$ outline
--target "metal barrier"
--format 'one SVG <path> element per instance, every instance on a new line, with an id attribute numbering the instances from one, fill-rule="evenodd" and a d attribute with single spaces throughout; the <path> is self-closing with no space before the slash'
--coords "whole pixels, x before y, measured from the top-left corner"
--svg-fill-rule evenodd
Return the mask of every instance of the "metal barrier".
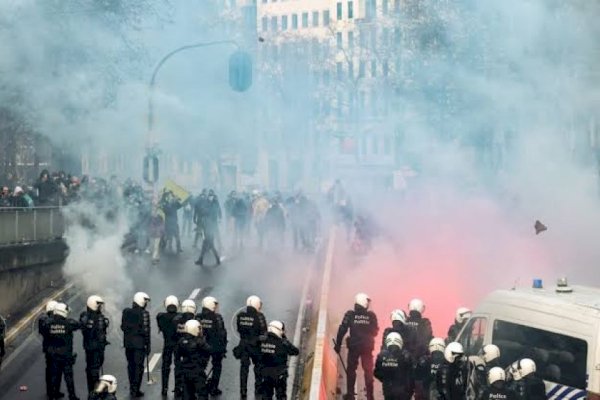
<path id="1" fill-rule="evenodd" d="M 64 219 L 60 207 L 37 207 L 35 208 L 0 208 L 0 246 L 55 240 L 63 237 L 64 231 Z"/>

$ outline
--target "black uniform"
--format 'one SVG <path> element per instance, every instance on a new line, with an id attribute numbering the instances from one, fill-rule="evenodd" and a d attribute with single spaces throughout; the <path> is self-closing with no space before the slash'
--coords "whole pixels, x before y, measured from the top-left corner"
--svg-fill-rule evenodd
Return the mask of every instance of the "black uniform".
<path id="1" fill-rule="evenodd" d="M 384 400 L 409 400 L 412 395 L 414 382 L 413 369 L 413 361 L 409 352 L 405 350 L 401 350 L 398 346 L 390 346 L 389 348 L 382 350 L 378 356 L 375 365 L 374 376 L 382 382 Z"/>
<path id="2" fill-rule="evenodd" d="M 516 398 L 519 400 L 547 400 L 545 384 L 542 379 L 541 379 L 534 374 L 531 374 L 520 380 L 511 382 L 511 388 L 515 394 Z"/>
<path id="3" fill-rule="evenodd" d="M 95 311 L 88 309 L 80 315 L 80 321 L 83 337 L 83 345 L 86 355 L 86 373 L 88 393 L 93 391 L 100 377 L 100 372 L 104 363 L 105 347 L 109 344 L 107 340 L 107 331 L 109 324 L 109 320 L 99 311 Z"/>
<path id="4" fill-rule="evenodd" d="M 44 333 L 47 329 L 47 325 L 52 317 L 54 313 L 50 311 L 45 314 L 41 315 L 38 321 L 38 331 L 41 336 L 42 334 L 42 346 L 46 364 L 45 370 L 45 374 L 46 392 L 48 398 L 52 398 L 51 379 L 52 381 L 51 372 L 51 365 L 50 358 L 47 352 L 48 342 Z M 62 376 L 58 377 L 59 384 L 58 391 L 59 395 L 65 395 L 60 392 L 60 383 L 62 380 Z"/>
<path id="5" fill-rule="evenodd" d="M 212 375 L 207 384 L 209 393 L 215 395 L 220 394 L 219 386 L 222 369 L 222 361 L 227 351 L 227 333 L 223 319 L 220 314 L 203 307 L 201 313 L 197 314 L 196 319 L 201 323 L 206 340 L 211 349 L 210 353 L 210 357 L 212 365 Z"/>
<path id="6" fill-rule="evenodd" d="M 435 351 L 432 353 L 421 357 L 416 364 L 415 369 L 415 379 L 423 383 L 422 384 L 424 389 L 424 394 L 427 398 L 432 400 L 437 399 L 438 394 L 436 381 L 437 373 L 441 365 L 445 362 L 444 353 L 440 351 Z"/>
<path id="7" fill-rule="evenodd" d="M 171 369 L 171 365 L 174 359 L 174 351 L 178 341 L 177 324 L 176 320 L 179 316 L 176 306 L 169 306 L 166 312 L 159 313 L 156 318 L 158 327 L 163 336 L 164 341 L 162 355 L 162 389 L 163 393 L 168 390 L 168 385 Z"/>
<path id="8" fill-rule="evenodd" d="M 409 351 L 412 356 L 416 340 L 415 331 L 410 327 L 406 325 L 399 321 L 392 321 L 392 326 L 385 329 L 383 334 L 381 348 L 382 350 L 385 349 L 385 340 L 390 333 L 395 332 L 401 335 L 404 344 L 403 349 Z"/>
<path id="9" fill-rule="evenodd" d="M 512 389 L 507 386 L 505 381 L 498 381 L 493 384 L 486 387 L 478 398 L 478 400 L 516 400 L 515 394 Z"/>
<path id="10" fill-rule="evenodd" d="M 450 343 L 455 341 L 458 335 L 466 323 L 468 321 L 466 320 L 461 323 L 456 322 L 452 325 L 449 327 L 447 335 L 446 343 Z"/>
<path id="11" fill-rule="evenodd" d="M 346 342 L 348 350 L 347 361 L 347 396 L 355 395 L 354 389 L 356 378 L 356 372 L 360 358 L 365 377 L 365 383 L 367 394 L 367 400 L 373 400 L 373 358 L 374 340 L 379 330 L 376 314 L 355 303 L 355 308 L 346 312 L 338 330 L 335 350 L 338 354 L 341 349 L 341 343 L 348 329 L 350 332 Z"/>
<path id="12" fill-rule="evenodd" d="M 92 393 L 90 397 L 90 400 L 117 400 L 116 394 L 103 392 L 104 393 Z"/>
<path id="13" fill-rule="evenodd" d="M 488 385 L 488 372 L 495 365 L 489 366 L 479 357 L 470 357 L 467 366 L 467 391 L 468 395 L 476 399 L 479 399 Z"/>
<path id="14" fill-rule="evenodd" d="M 176 347 L 176 352 L 177 362 L 180 371 L 182 384 L 182 394 L 184 400 L 208 399 L 206 387 L 206 375 L 205 371 L 208 360 L 210 349 L 203 336 L 196 337 L 189 334 L 185 333 L 181 335 Z"/>
<path id="15" fill-rule="evenodd" d="M 141 394 L 140 388 L 143 378 L 145 357 L 150 354 L 150 326 L 151 322 L 149 313 L 145 309 L 134 303 L 131 308 L 127 308 L 123 311 L 122 318 L 121 329 L 124 333 L 124 344 L 128 365 L 128 377 L 130 385 L 130 394 L 134 396 Z"/>
<path id="16" fill-rule="evenodd" d="M 186 322 L 195 318 L 195 315 L 192 313 L 180 313 L 172 320 L 175 325 L 177 331 L 176 336 L 178 342 L 185 334 L 185 326 Z M 181 394 L 183 391 L 183 378 L 181 372 L 181 368 L 176 357 L 175 364 L 174 378 L 175 380 L 175 391 L 177 395 Z"/>
<path id="17" fill-rule="evenodd" d="M 4 318 L 0 315 L 0 367 L 1 367 L 5 353 L 5 344 L 6 326 Z"/>
<path id="18" fill-rule="evenodd" d="M 422 317 L 421 313 L 415 310 L 409 312 L 409 316 L 406 324 L 411 332 L 412 343 L 410 343 L 409 350 L 411 352 L 413 359 L 417 360 L 428 353 L 428 345 L 433 336 L 431 323 L 429 319 Z M 425 383 L 416 378 L 415 383 L 415 400 L 422 400 L 427 398 Z"/>
<path id="19" fill-rule="evenodd" d="M 53 315 L 40 326 L 44 338 L 44 342 L 48 359 L 50 363 L 50 383 L 49 387 L 51 399 L 60 398 L 59 391 L 61 378 L 64 374 L 64 379 L 67 387 L 70 399 L 73 400 L 77 399 L 74 382 L 73 371 L 76 355 L 73 351 L 73 332 L 80 329 L 80 324 L 76 321 L 72 319 L 68 319 L 58 315 Z"/>
<path id="20" fill-rule="evenodd" d="M 241 361 L 240 372 L 240 391 L 242 399 L 245 399 L 247 395 L 247 385 L 250 363 L 254 363 L 255 387 L 255 393 L 258 393 L 261 386 L 258 360 L 260 352 L 259 337 L 267 334 L 267 324 L 264 315 L 253 307 L 248 306 L 245 311 L 240 312 L 236 317 L 236 326 L 240 336 L 240 342 L 234 350 L 234 356 Z"/>
<path id="21" fill-rule="evenodd" d="M 287 369 L 288 356 L 297 356 L 299 353 L 299 349 L 289 342 L 285 336 L 281 338 L 270 332 L 260 340 L 260 346 L 259 361 L 260 369 L 261 385 L 260 392 L 262 400 L 272 400 L 274 393 L 277 400 L 282 400 L 286 399 L 288 370 Z"/>
<path id="22" fill-rule="evenodd" d="M 446 361 L 440 366 L 437 373 L 436 382 L 438 393 L 438 400 L 461 400 L 465 399 L 466 389 L 466 375 L 464 365 L 462 361 L 458 360 L 454 363 L 449 363 Z"/>

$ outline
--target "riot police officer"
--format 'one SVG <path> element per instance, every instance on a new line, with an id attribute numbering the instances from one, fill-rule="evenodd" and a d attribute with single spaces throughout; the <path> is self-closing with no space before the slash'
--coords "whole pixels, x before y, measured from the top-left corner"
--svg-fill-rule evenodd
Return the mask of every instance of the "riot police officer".
<path id="1" fill-rule="evenodd" d="M 227 347 L 227 333 L 223 319 L 220 313 L 217 312 L 218 302 L 216 298 L 209 296 L 202 299 L 202 309 L 200 313 L 196 315 L 196 319 L 201 323 L 205 337 L 210 348 L 210 358 L 212 366 L 212 375 L 207 384 L 209 394 L 215 396 L 222 394 L 219 386 L 222 369 L 222 361 L 225 356 Z"/>
<path id="2" fill-rule="evenodd" d="M 58 303 L 54 308 L 53 315 L 42 328 L 42 332 L 47 346 L 46 350 L 50 363 L 50 399 L 56 399 L 61 397 L 59 391 L 61 376 L 63 376 L 66 384 L 70 400 L 78 400 L 75 390 L 73 371 L 76 355 L 73 351 L 73 333 L 80 328 L 80 324 L 73 319 L 68 318 L 69 311 L 67 305 L 63 303 Z"/>
<path id="3" fill-rule="evenodd" d="M 242 400 L 247 399 L 247 383 L 250 364 L 254 364 L 255 390 L 257 397 L 261 386 L 258 361 L 260 351 L 259 338 L 267 333 L 267 325 L 265 317 L 261 311 L 262 307 L 262 301 L 258 296 L 252 295 L 246 300 L 246 309 L 237 314 L 236 319 L 236 327 L 240 337 L 240 342 L 233 351 L 235 358 L 240 360 L 240 395 Z"/>
<path id="4" fill-rule="evenodd" d="M 349 330 L 349 336 L 347 340 L 348 355 L 347 356 L 347 392 L 343 399 L 355 399 L 354 389 L 356 378 L 356 372 L 359 360 L 360 359 L 364 372 L 367 400 L 373 400 L 373 357 L 372 352 L 374 348 L 374 340 L 377 335 L 379 329 L 376 315 L 369 308 L 371 299 L 364 293 L 360 293 L 355 296 L 354 309 L 346 312 L 340 325 L 337 334 L 335 346 L 334 350 L 339 354 L 341 350 L 341 344 L 345 335 Z"/>
<path id="5" fill-rule="evenodd" d="M 489 344 L 484 346 L 483 346 L 478 355 L 469 357 L 467 365 L 467 396 L 471 398 L 479 399 L 487 385 L 489 371 L 494 367 L 498 366 L 500 359 L 500 349 L 495 344 Z"/>
<path id="6" fill-rule="evenodd" d="M 177 362 L 180 368 L 183 400 L 207 400 L 208 396 L 206 388 L 206 376 L 205 371 L 208 360 L 210 348 L 206 342 L 202 332 L 202 328 L 199 321 L 192 319 L 185 323 L 184 330 L 177 344 L 176 350 Z"/>
<path id="7" fill-rule="evenodd" d="M 433 338 L 430 342 L 428 348 L 428 354 L 420 358 L 417 362 L 415 368 L 415 379 L 423 383 L 424 394 L 427 399 L 435 400 L 437 397 L 436 376 L 440 366 L 444 361 L 445 340 L 441 338 Z"/>
<path id="8" fill-rule="evenodd" d="M 410 301 L 408 306 L 409 312 L 409 316 L 406 324 L 411 332 L 411 338 L 413 338 L 413 342 L 409 348 L 413 357 L 413 359 L 418 360 L 428 352 L 428 345 L 433 337 L 432 328 L 430 320 L 423 317 L 425 306 L 424 302 L 420 299 L 415 298 Z M 427 396 L 425 388 L 425 383 L 419 379 L 415 379 L 415 393 L 414 391 L 415 400 L 421 400 L 426 399 Z"/>
<path id="9" fill-rule="evenodd" d="M 444 351 L 444 356 L 445 360 L 439 368 L 437 373 L 436 382 L 439 400 L 464 400 L 466 391 L 466 377 L 463 359 L 464 355 L 464 350 L 462 345 L 456 342 L 452 342 L 447 345 Z"/>
<path id="10" fill-rule="evenodd" d="M 516 398 L 520 400 L 543 400 L 547 399 L 544 381 L 536 375 L 536 365 L 534 361 L 528 358 L 524 358 L 514 362 L 508 369 L 512 381 L 510 386 L 516 395 Z"/>
<path id="11" fill-rule="evenodd" d="M 409 400 L 412 395 L 414 382 L 413 371 L 413 361 L 409 352 L 403 349 L 403 340 L 400 334 L 396 332 L 390 332 L 385 339 L 385 349 L 381 351 L 376 360 L 374 372 L 374 376 L 382 382 L 384 400 Z"/>
<path id="12" fill-rule="evenodd" d="M 130 386 L 130 393 L 131 397 L 142 397 L 144 394 L 140 389 L 143 377 L 144 369 L 144 359 L 150 354 L 151 346 L 150 332 L 151 324 L 149 312 L 145 309 L 150 301 L 150 297 L 145 293 L 139 292 L 134 295 L 132 307 L 124 309 L 122 315 L 121 329 L 124 333 L 124 344 L 128 366 L 127 369 Z"/>
<path id="13" fill-rule="evenodd" d="M 505 371 L 499 367 L 494 367 L 489 370 L 487 377 L 488 386 L 486 387 L 478 398 L 480 400 L 515 400 L 515 394 L 506 384 L 506 380 Z"/>
<path id="14" fill-rule="evenodd" d="M 186 322 L 195 318 L 196 308 L 195 300 L 187 299 L 182 302 L 181 307 L 181 313 L 173 319 L 173 320 L 177 327 L 177 340 L 182 337 L 185 333 L 185 326 Z M 176 359 L 175 366 L 175 391 L 177 395 L 181 394 L 183 390 L 183 382 L 180 369 Z"/>
<path id="15" fill-rule="evenodd" d="M 109 321 L 102 313 L 102 309 L 104 302 L 102 298 L 96 295 L 91 295 L 87 301 L 87 310 L 80 315 L 80 321 L 83 338 L 83 345 L 86 355 L 86 373 L 88 393 L 93 391 L 100 377 L 100 372 L 104 363 L 105 347 L 109 344 L 107 340 L 107 330 L 109 325 Z"/>
<path id="16" fill-rule="evenodd" d="M 454 324 L 449 327 L 447 335 L 447 343 L 455 341 L 458 335 L 465 324 L 472 314 L 472 312 L 469 308 L 461 307 L 456 310 L 455 316 L 455 320 Z"/>
<path id="17" fill-rule="evenodd" d="M 285 327 L 283 322 L 275 320 L 270 322 L 268 326 L 268 331 L 266 336 L 261 337 L 259 359 L 261 383 L 260 391 L 262 400 L 272 400 L 274 393 L 277 400 L 285 400 L 287 395 L 287 380 L 288 374 L 287 370 L 289 357 L 299 355 L 299 349 L 287 340 L 285 333 Z"/>
<path id="18" fill-rule="evenodd" d="M 114 376 L 110 375 L 104 375 L 99 378 L 99 380 L 97 384 L 91 395 L 90 400 L 117 400 L 116 394 L 117 386 L 117 380 Z"/>
<path id="19" fill-rule="evenodd" d="M 383 334 L 381 348 L 382 350 L 385 349 L 385 341 L 389 333 L 396 332 L 400 334 L 403 340 L 404 345 L 403 349 L 408 351 L 412 353 L 412 349 L 414 346 L 414 341 L 415 341 L 412 329 L 406 325 L 407 321 L 406 315 L 404 311 L 400 309 L 396 309 L 391 312 L 390 318 L 392 326 L 385 329 Z"/>
<path id="20" fill-rule="evenodd" d="M 50 320 L 54 313 L 54 310 L 58 302 L 51 300 L 46 305 L 45 310 L 45 314 L 42 314 L 38 320 L 38 332 L 42 337 L 42 344 L 43 352 L 45 356 L 45 373 L 46 393 L 48 398 L 52 398 L 55 394 L 52 393 L 51 384 L 51 366 L 50 359 L 47 352 L 47 346 L 48 346 L 46 337 L 44 333 Z M 62 380 L 62 375 L 58 380 L 59 384 L 57 396 L 64 397 L 64 393 L 60 393 L 60 383 Z"/>
<path id="21" fill-rule="evenodd" d="M 161 370 L 162 384 L 162 395 L 165 396 L 168 394 L 168 386 L 171 368 L 174 358 L 174 353 L 178 338 L 177 333 L 177 325 L 176 320 L 179 316 L 178 312 L 179 304 L 177 297 L 173 296 L 169 296 L 163 301 L 167 312 L 159 312 L 156 318 L 159 330 L 163 336 L 162 366 Z"/>

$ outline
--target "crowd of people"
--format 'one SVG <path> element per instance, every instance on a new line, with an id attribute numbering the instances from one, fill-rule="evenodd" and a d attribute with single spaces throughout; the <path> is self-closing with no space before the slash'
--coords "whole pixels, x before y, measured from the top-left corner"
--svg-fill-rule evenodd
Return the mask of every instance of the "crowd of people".
<path id="1" fill-rule="evenodd" d="M 218 300 L 210 295 L 202 300 L 200 312 L 192 299 L 185 300 L 180 304 L 176 296 L 168 296 L 164 301 L 164 310 L 156 315 L 157 326 L 163 337 L 161 374 L 162 380 L 162 395 L 167 396 L 170 388 L 174 389 L 175 399 L 198 400 L 221 395 L 220 382 L 223 359 L 227 353 L 228 336 L 222 316 L 218 311 Z M 91 400 L 116 400 L 117 378 L 113 375 L 103 375 L 104 362 L 109 322 L 103 313 L 104 302 L 101 297 L 93 295 L 88 298 L 86 311 L 82 312 L 78 320 L 70 318 L 67 304 L 51 301 L 46 305 L 46 314 L 39 319 L 38 328 L 43 338 L 42 349 L 46 357 L 46 393 L 50 400 L 62 398 L 66 395 L 59 390 L 64 379 L 70 400 L 77 400 L 73 369 L 76 359 L 73 347 L 75 331 L 81 330 L 85 355 L 87 391 Z M 239 342 L 232 352 L 235 358 L 240 361 L 240 399 L 246 399 L 250 365 L 254 366 L 255 384 L 254 390 L 256 399 L 284 399 L 287 391 L 287 373 L 288 357 L 299 355 L 299 349 L 289 342 L 286 336 L 284 323 L 278 320 L 268 322 L 262 311 L 262 300 L 253 294 L 246 300 L 246 307 L 237 314 L 235 318 Z M 139 292 L 134 295 L 132 305 L 123 310 L 120 328 L 123 334 L 130 398 L 144 397 L 141 387 L 144 371 L 144 364 L 151 352 L 151 335 L 152 319 L 148 309 L 150 298 L 147 293 Z M 170 386 L 171 369 L 174 365 L 173 385 Z"/>
<path id="2" fill-rule="evenodd" d="M 384 400 L 427 400 L 431 399 L 446 400 L 514 400 L 547 399 L 543 380 L 536 375 L 536 364 L 531 358 L 518 359 L 505 370 L 499 366 L 500 350 L 494 343 L 483 346 L 477 355 L 467 356 L 461 344 L 454 340 L 471 315 L 471 311 L 463 306 L 457 310 L 454 324 L 450 327 L 446 338 L 434 337 L 430 320 L 424 317 L 425 305 L 421 299 L 413 299 L 409 302 L 407 315 L 401 308 L 391 311 L 391 326 L 385 329 L 379 353 L 374 363 L 372 354 L 376 347 L 375 340 L 379 331 L 377 316 L 370 309 L 371 298 L 363 292 L 356 295 L 354 308 L 346 312 L 338 329 L 334 350 L 340 355 L 344 338 L 349 331 L 346 342 L 347 352 L 347 362 L 344 366 L 346 374 L 346 393 L 343 400 L 355 399 L 356 371 L 360 360 L 363 369 L 367 400 L 374 400 L 374 378 L 382 382 Z"/>

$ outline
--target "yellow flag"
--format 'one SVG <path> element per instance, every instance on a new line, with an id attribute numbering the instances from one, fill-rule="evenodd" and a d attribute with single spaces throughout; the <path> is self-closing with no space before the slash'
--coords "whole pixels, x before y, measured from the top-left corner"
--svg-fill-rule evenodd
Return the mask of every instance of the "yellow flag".
<path id="1" fill-rule="evenodd" d="M 174 196 L 178 198 L 182 203 L 186 201 L 191 195 L 189 192 L 177 184 L 173 181 L 169 179 L 165 182 L 165 183 L 163 191 L 168 191 L 172 192 Z"/>

